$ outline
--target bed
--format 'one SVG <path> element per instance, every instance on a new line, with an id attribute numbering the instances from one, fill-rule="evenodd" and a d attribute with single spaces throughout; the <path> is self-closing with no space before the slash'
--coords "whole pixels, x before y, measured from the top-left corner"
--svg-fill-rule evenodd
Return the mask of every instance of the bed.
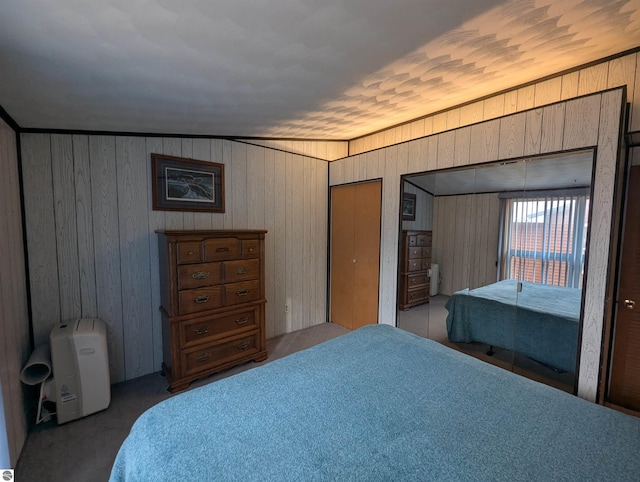
<path id="1" fill-rule="evenodd" d="M 137 420 L 117 454 L 112 470 L 110 481 L 197 480 L 275 480 L 279 481 L 346 480 L 384 481 L 396 480 L 637 480 L 640 473 L 640 420 L 592 403 L 480 361 L 462 353 L 387 325 L 371 325 L 286 357 L 175 396 L 149 409 Z"/>
<path id="2" fill-rule="evenodd" d="M 504 280 L 496 283 L 471 290 L 467 289 L 456 292 L 445 304 L 448 314 L 446 322 L 449 342 L 478 342 L 509 350 L 513 350 L 559 371 L 574 373 L 576 368 L 581 300 L 581 289 L 552 286 L 522 281 L 522 292 L 517 291 L 518 280 Z"/>

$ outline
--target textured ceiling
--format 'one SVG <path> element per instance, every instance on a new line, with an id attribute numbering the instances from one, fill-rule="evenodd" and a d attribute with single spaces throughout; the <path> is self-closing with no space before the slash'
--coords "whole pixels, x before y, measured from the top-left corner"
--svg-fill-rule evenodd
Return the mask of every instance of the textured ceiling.
<path id="1" fill-rule="evenodd" d="M 594 154 L 592 150 L 587 150 L 560 155 L 489 164 L 476 167 L 467 167 L 457 170 L 450 170 L 407 176 L 407 180 L 434 195 L 439 196 L 475 193 L 486 193 L 549 190 L 588 187 L 591 183 L 591 177 Z"/>
<path id="2" fill-rule="evenodd" d="M 214 135 L 349 139 L 639 46 L 640 46 L 640 0 L 623 1 L 569 0 L 198 0 L 2 0 L 0 11 L 0 104 L 21 127 Z"/>

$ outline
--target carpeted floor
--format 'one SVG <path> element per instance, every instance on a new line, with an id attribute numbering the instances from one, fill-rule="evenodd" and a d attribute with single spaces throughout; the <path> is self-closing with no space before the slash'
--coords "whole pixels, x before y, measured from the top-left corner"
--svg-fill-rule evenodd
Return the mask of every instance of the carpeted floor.
<path id="1" fill-rule="evenodd" d="M 167 382 L 158 372 L 137 379 L 113 385 L 110 405 L 107 410 L 58 426 L 54 420 L 36 426 L 29 434 L 15 471 L 15 481 L 82 482 L 107 481 L 113 462 L 122 442 L 126 437 L 130 428 L 140 414 L 155 404 L 172 396 L 167 390 Z M 346 333 L 347 329 L 334 324 L 324 323 L 266 341 L 269 357 L 263 364 Z M 191 388 L 207 384 L 260 365 L 252 362 L 193 383 Z"/>

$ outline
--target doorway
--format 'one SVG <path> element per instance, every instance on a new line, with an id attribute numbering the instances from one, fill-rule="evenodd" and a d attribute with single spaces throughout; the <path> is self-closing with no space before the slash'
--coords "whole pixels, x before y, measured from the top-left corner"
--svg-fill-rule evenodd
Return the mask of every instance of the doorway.
<path id="1" fill-rule="evenodd" d="M 337 186 L 331 187 L 330 237 L 330 321 L 352 330 L 365 325 L 378 323 L 378 301 L 380 262 L 380 242 L 382 181 L 376 181 Z"/>

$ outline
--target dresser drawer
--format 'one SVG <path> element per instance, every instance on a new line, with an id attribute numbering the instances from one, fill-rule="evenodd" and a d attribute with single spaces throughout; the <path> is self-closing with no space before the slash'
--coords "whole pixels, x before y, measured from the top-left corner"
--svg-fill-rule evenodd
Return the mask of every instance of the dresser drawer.
<path id="1" fill-rule="evenodd" d="M 430 280 L 426 273 L 419 273 L 421 274 L 409 275 L 406 276 L 406 289 L 410 289 L 423 286 L 428 285 Z"/>
<path id="2" fill-rule="evenodd" d="M 177 242 L 177 263 L 179 264 L 198 263 L 202 261 L 202 246 L 200 242 L 183 242 Z"/>
<path id="3" fill-rule="evenodd" d="M 431 268 L 431 258 L 423 258 L 422 261 L 422 268 L 423 270 L 427 270 Z"/>
<path id="4" fill-rule="evenodd" d="M 231 305 L 253 301 L 257 300 L 261 298 L 260 287 L 260 280 L 233 283 L 225 285 L 225 305 Z"/>
<path id="5" fill-rule="evenodd" d="M 415 235 L 409 235 L 408 237 L 407 235 L 407 240 L 408 246 L 413 247 L 417 246 L 417 236 Z"/>
<path id="6" fill-rule="evenodd" d="M 214 316 L 180 323 L 179 327 L 180 333 L 180 344 L 181 348 L 186 348 L 208 342 L 232 334 L 236 330 L 244 330 L 257 328 L 257 318 L 255 309 L 249 309 L 251 310 L 237 311 L 219 316 Z"/>
<path id="7" fill-rule="evenodd" d="M 421 271 L 423 269 L 422 266 L 422 260 L 423 259 L 420 258 L 416 259 L 407 259 L 406 262 L 406 267 L 405 267 L 407 272 L 417 271 Z"/>
<path id="8" fill-rule="evenodd" d="M 429 286 L 428 286 L 414 290 L 407 291 L 406 296 L 406 303 L 413 303 L 429 299 Z"/>
<path id="9" fill-rule="evenodd" d="M 260 274 L 260 263 L 258 258 L 254 259 L 230 261 L 224 263 L 224 278 L 225 282 L 234 282 L 255 279 L 259 278 Z"/>
<path id="10" fill-rule="evenodd" d="M 251 355 L 258 352 L 258 333 L 255 332 L 248 335 L 235 338 L 231 341 L 227 341 L 220 343 L 212 343 L 208 346 L 189 349 L 181 351 L 183 376 L 193 375 L 208 369 L 247 355 Z"/>
<path id="11" fill-rule="evenodd" d="M 203 311 L 210 310 L 222 306 L 222 286 L 215 286 L 215 287 L 184 290 L 179 292 L 179 315 L 183 315 Z"/>
<path id="12" fill-rule="evenodd" d="M 426 245 L 427 247 L 431 246 L 431 235 L 429 234 L 420 234 L 418 235 L 417 236 L 417 246 L 425 247 Z"/>
<path id="13" fill-rule="evenodd" d="M 244 258 L 255 258 L 259 257 L 260 251 L 260 242 L 257 240 L 244 240 L 242 243 L 242 250 Z"/>
<path id="14" fill-rule="evenodd" d="M 409 247 L 408 250 L 408 258 L 411 259 L 421 258 L 422 256 L 422 249 L 424 248 L 418 247 Z"/>
<path id="15" fill-rule="evenodd" d="M 234 259 L 241 257 L 241 242 L 236 238 L 216 238 L 214 239 L 209 239 L 204 241 L 204 261 L 216 261 Z"/>
<path id="16" fill-rule="evenodd" d="M 432 252 L 432 248 L 430 247 L 422 247 L 421 249 L 422 251 L 422 255 L 420 255 L 424 258 L 431 258 Z"/>
<path id="17" fill-rule="evenodd" d="M 183 265 L 178 267 L 178 289 L 181 290 L 215 285 L 221 283 L 221 279 L 222 263 L 216 262 L 218 263 L 207 263 Z"/>

